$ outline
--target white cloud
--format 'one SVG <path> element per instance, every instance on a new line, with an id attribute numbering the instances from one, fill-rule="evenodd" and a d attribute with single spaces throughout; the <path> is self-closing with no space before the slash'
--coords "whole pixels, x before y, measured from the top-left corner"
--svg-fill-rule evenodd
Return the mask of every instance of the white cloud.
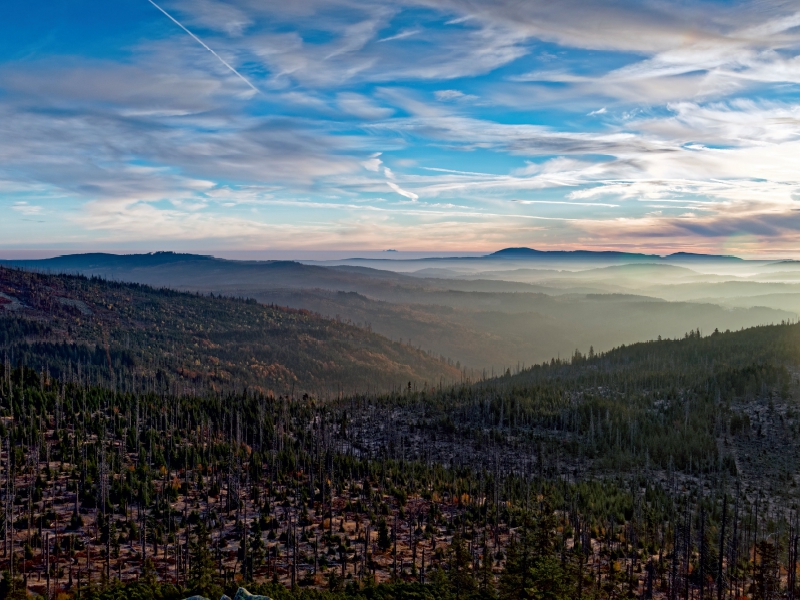
<path id="1" fill-rule="evenodd" d="M 434 92 L 434 95 L 437 100 L 446 102 L 455 101 L 463 102 L 468 101 L 473 101 L 478 99 L 478 96 L 465 94 L 458 90 L 449 89 L 447 90 L 441 90 Z"/>
<path id="2" fill-rule="evenodd" d="M 618 208 L 620 204 L 596 203 L 587 203 L 564 201 L 536 200 L 513 200 L 513 202 L 525 205 L 535 205 L 539 204 L 552 205 L 565 205 L 576 206 L 597 207 Z"/>
<path id="3" fill-rule="evenodd" d="M 370 171 L 376 172 L 379 171 L 382 161 L 379 157 L 381 153 L 377 153 L 361 163 L 364 168 Z"/>
<path id="4" fill-rule="evenodd" d="M 186 15 L 189 24 L 202 26 L 202 27 L 226 33 L 231 36 L 237 37 L 243 35 L 247 27 L 253 24 L 252 18 L 248 17 L 246 12 L 230 3 L 225 3 L 212 0 L 180 0 L 177 4 L 171 3 L 180 10 L 181 16 Z"/>
<path id="5" fill-rule="evenodd" d="M 37 205 L 32 205 L 25 201 L 19 201 L 11 204 L 11 209 L 24 215 L 27 216 L 39 215 L 44 211 L 44 207 Z"/>
<path id="6" fill-rule="evenodd" d="M 410 199 L 415 203 L 419 198 L 418 194 L 404 190 L 400 186 L 393 182 L 387 180 L 386 184 L 393 190 L 397 193 L 405 197 Z"/>
<path id="7" fill-rule="evenodd" d="M 393 109 L 376 105 L 370 98 L 360 94 L 349 92 L 338 93 L 337 99 L 339 108 L 345 113 L 367 120 L 379 120 L 384 119 L 392 115 L 394 111 Z"/>

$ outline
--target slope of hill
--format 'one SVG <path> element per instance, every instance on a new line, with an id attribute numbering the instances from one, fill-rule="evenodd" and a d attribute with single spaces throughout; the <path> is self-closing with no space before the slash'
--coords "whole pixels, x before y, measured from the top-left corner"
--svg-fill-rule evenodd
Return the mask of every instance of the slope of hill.
<path id="1" fill-rule="evenodd" d="M 185 254 L 157 253 L 148 255 L 77 255 L 14 264 L 41 271 L 66 271 L 186 291 L 254 298 L 260 302 L 310 310 L 328 317 L 370 324 L 376 333 L 404 341 L 475 368 L 497 371 L 519 363 L 529 364 L 572 353 L 576 348 L 604 350 L 623 343 L 683 335 L 688 329 L 731 330 L 794 319 L 800 311 L 791 311 L 791 303 L 721 307 L 711 294 L 727 284 L 708 284 L 719 279 L 681 266 L 643 261 L 606 267 L 595 262 L 587 270 L 519 269 L 529 263 L 511 261 L 517 269 L 510 273 L 495 259 L 464 258 L 461 264 L 482 265 L 480 273 L 461 274 L 458 279 L 447 278 L 448 271 L 437 269 L 432 278 L 385 270 L 394 260 L 374 261 L 356 265 L 324 265 L 282 261 L 234 261 Z M 705 299 L 699 302 L 677 294 L 682 288 Z M 767 290 L 770 284 L 730 282 Z M 420 260 L 416 267 L 434 263 Z M 484 270 L 492 264 L 495 272 Z"/>
<path id="2" fill-rule="evenodd" d="M 397 343 L 351 324 L 329 320 L 306 311 L 260 305 L 256 301 L 206 296 L 74 276 L 39 274 L 0 267 L 0 350 L 29 366 L 48 367 L 53 374 L 82 370 L 93 377 L 127 386 L 140 385 L 143 376 L 149 385 L 177 391 L 182 386 L 209 386 L 214 389 L 235 383 L 281 393 L 317 393 L 374 391 L 416 383 L 460 380 L 460 370 L 411 347 Z"/>

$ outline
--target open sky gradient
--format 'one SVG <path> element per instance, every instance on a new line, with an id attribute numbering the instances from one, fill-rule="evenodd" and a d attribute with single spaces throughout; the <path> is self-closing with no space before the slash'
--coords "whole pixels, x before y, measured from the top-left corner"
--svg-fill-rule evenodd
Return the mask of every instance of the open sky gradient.
<path id="1" fill-rule="evenodd" d="M 800 5 L 796 1 L 520 0 L 162 0 L 5 0 L 0 11 L 0 255 L 28 250 L 147 249 L 206 250 L 300 249 L 495 250 L 506 246 L 736 253 L 743 256 L 800 256 Z"/>

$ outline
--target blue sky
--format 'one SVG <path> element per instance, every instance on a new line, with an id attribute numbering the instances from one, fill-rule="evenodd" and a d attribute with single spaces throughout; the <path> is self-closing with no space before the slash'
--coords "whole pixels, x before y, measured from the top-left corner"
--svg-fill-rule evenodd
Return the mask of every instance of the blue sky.
<path id="1" fill-rule="evenodd" d="M 349 250 L 489 251 L 508 246 L 670 251 L 683 250 L 800 257 L 800 104 L 800 8 L 795 1 L 728 2 L 447 0 L 355 1 L 151 0 L 5 0 L 0 33 L 0 253 L 175 249 L 196 251 Z"/>

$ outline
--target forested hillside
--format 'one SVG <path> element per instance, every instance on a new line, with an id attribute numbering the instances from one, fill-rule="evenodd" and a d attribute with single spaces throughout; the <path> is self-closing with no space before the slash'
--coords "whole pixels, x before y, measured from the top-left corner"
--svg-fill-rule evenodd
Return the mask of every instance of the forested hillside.
<path id="1" fill-rule="evenodd" d="M 207 296 L 75 276 L 39 274 L 0 267 L 0 350 L 16 364 L 24 364 L 60 377 L 78 372 L 84 380 L 127 391 L 155 390 L 165 394 L 254 388 L 264 393 L 327 394 L 385 391 L 394 387 L 461 380 L 461 372 L 441 357 L 433 358 L 410 346 L 397 343 L 353 325 L 323 318 L 308 311 L 261 305 L 252 300 Z"/>
<path id="2" fill-rule="evenodd" d="M 677 340 L 661 340 L 552 361 L 497 378 L 330 398 L 269 396 L 254 388 L 185 394 L 172 389 L 124 389 L 94 384 L 77 369 L 53 375 L 6 361 L 0 386 L 0 501 L 4 510 L 1 596 L 27 589 L 51 597 L 179 599 L 198 592 L 214 598 L 243 584 L 276 597 L 393 599 L 758 598 L 795 597 L 797 568 L 800 401 L 797 367 L 800 356 L 800 326 L 787 324 L 701 336 L 696 330 Z"/>
<path id="3" fill-rule="evenodd" d="M 679 261 L 682 265 L 636 263 L 605 267 L 603 255 L 587 262 L 531 262 L 523 258 L 505 260 L 495 257 L 409 261 L 350 261 L 346 264 L 305 264 L 287 261 L 236 261 L 196 255 L 159 252 L 139 255 L 92 254 L 67 256 L 37 261 L 17 261 L 14 265 L 46 272 L 71 272 L 192 292 L 254 298 L 260 302 L 309 310 L 326 316 L 370 325 L 375 332 L 472 367 L 497 372 L 517 363 L 529 365 L 558 356 L 568 356 L 577 348 L 586 351 L 590 345 L 603 350 L 633 341 L 677 336 L 697 327 L 704 332 L 749 327 L 795 319 L 800 313 L 796 284 L 759 283 L 697 272 L 684 265 L 696 267 L 693 262 Z M 759 296 L 744 302 L 733 297 L 719 298 L 724 289 L 738 296 L 747 288 L 750 295 L 779 291 L 787 293 L 776 305 Z M 611 254 L 612 264 L 628 255 Z M 745 269 L 759 270 L 763 264 L 749 265 Z M 738 280 L 723 284 L 710 283 L 729 279 Z"/>

